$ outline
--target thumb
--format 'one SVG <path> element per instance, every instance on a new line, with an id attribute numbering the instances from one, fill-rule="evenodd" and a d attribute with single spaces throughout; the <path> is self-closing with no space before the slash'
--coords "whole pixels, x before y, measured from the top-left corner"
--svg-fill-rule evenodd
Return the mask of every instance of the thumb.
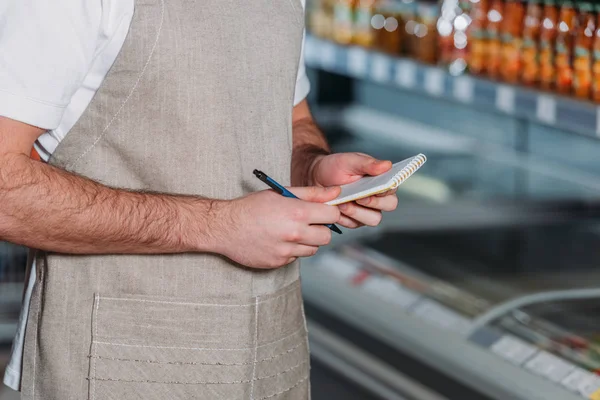
<path id="1" fill-rule="evenodd" d="M 299 198 L 305 201 L 315 202 L 322 203 L 335 199 L 340 194 L 341 190 L 340 186 L 325 187 L 312 186 L 308 187 L 294 187 L 287 189 Z"/>
<path id="2" fill-rule="evenodd" d="M 352 158 L 348 160 L 348 165 L 351 173 L 357 175 L 369 175 L 374 176 L 379 175 L 388 171 L 392 166 L 391 161 L 379 160 L 365 154 L 353 154 Z"/>

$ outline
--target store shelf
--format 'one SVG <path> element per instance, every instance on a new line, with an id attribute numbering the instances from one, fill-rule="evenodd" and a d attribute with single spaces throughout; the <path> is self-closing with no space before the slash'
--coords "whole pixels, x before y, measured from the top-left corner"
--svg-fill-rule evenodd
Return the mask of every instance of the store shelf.
<path id="1" fill-rule="evenodd" d="M 465 334 L 470 322 L 468 318 L 428 296 L 424 296 L 411 288 L 376 276 L 366 276 L 359 263 L 354 260 L 326 253 L 303 263 L 304 294 L 307 302 L 334 314 L 348 323 L 391 346 L 480 391 L 484 394 L 498 399 L 547 400 L 563 400 L 588 399 L 599 393 L 600 383 L 596 377 L 555 356 L 499 331 L 481 333 L 469 339 Z"/>
<path id="2" fill-rule="evenodd" d="M 500 83 L 467 75 L 453 76 L 441 68 L 425 65 L 410 59 L 391 56 L 355 46 L 343 46 L 307 34 L 305 49 L 306 62 L 308 66 L 358 79 L 363 79 L 387 85 L 465 104 L 544 124 L 553 127 L 597 138 L 600 134 L 600 108 L 595 104 L 539 91 Z"/>

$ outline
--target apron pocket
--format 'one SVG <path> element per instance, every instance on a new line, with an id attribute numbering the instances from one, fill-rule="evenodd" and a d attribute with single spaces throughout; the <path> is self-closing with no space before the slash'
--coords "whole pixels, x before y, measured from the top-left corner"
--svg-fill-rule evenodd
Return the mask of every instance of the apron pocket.
<path id="1" fill-rule="evenodd" d="M 92 316 L 92 344 L 90 349 L 89 400 L 172 399 L 303 399 L 308 398 L 308 349 L 304 324 L 298 301 L 299 291 L 289 287 L 282 291 L 244 304 L 180 302 L 145 296 L 109 297 L 96 294 Z"/>

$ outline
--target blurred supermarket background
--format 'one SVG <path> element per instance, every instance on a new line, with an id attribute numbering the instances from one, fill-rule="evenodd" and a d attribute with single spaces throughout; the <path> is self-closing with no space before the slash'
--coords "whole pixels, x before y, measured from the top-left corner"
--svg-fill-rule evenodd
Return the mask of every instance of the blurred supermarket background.
<path id="1" fill-rule="evenodd" d="M 336 151 L 360 151 L 396 161 L 423 152 L 429 162 L 399 190 L 400 205 L 378 228 L 348 231 L 303 264 L 303 279 L 313 361 L 313 399 L 506 400 L 600 400 L 600 107 L 600 2 L 551 0 L 413 0 L 307 0 L 305 55 L 312 86 L 310 101 L 314 114 Z M 0 249 L 0 368 L 9 349 L 20 302 L 25 261 L 23 249 L 2 245 Z M 0 400 L 9 400 L 8 392 L 0 392 Z"/>

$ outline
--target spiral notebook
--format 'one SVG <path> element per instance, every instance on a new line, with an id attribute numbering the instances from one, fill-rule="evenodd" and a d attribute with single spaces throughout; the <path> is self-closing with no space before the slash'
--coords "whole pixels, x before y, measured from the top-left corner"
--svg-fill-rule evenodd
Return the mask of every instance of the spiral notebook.
<path id="1" fill-rule="evenodd" d="M 364 177 L 355 182 L 341 186 L 341 193 L 337 198 L 326 203 L 329 205 L 337 205 L 357 200 L 374 195 L 382 193 L 396 188 L 400 185 L 416 172 L 426 161 L 426 155 L 420 154 L 394 164 L 389 171 L 381 175 Z"/>

